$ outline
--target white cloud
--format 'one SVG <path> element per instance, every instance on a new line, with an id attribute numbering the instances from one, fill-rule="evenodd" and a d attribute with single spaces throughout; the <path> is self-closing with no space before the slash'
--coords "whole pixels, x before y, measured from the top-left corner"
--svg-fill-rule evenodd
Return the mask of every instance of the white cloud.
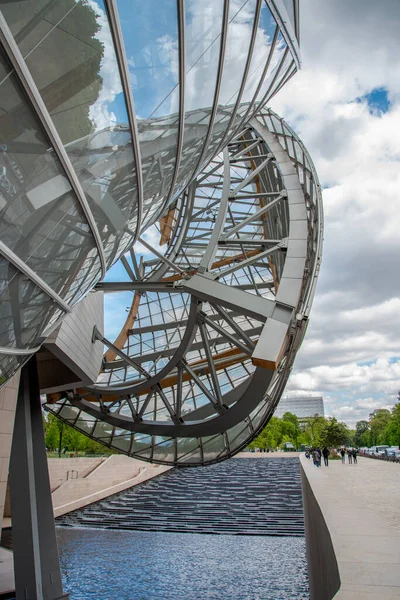
<path id="1" fill-rule="evenodd" d="M 292 124 L 307 146 L 315 163 L 324 191 L 325 233 L 323 264 L 306 339 L 296 361 L 287 391 L 317 391 L 329 397 L 326 411 L 352 424 L 377 408 L 393 405 L 400 385 L 400 363 L 389 360 L 400 357 L 400 270 L 398 266 L 400 253 L 400 140 L 393 132 L 400 131 L 400 63 L 398 59 L 398 32 L 400 24 L 400 5 L 397 0 L 385 0 L 378 4 L 368 2 L 368 10 L 363 0 L 337 0 L 332 3 L 308 0 L 301 4 L 303 70 L 294 77 L 273 101 L 272 107 Z M 386 88 L 391 105 L 388 112 L 371 111 L 364 96 L 379 88 Z"/>

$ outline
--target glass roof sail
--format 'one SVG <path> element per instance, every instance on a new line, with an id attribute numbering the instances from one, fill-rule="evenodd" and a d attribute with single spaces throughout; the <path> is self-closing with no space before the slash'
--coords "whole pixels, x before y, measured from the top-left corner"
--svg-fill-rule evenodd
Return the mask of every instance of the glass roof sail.
<path id="1" fill-rule="evenodd" d="M 27 3 L 3 2 L 0 17 L 0 39 L 4 49 L 0 143 L 0 255 L 48 298 L 55 314 L 66 314 L 132 246 L 151 227 L 159 227 L 164 243 L 145 275 L 155 281 L 160 271 L 170 278 L 200 269 L 213 258 L 217 264 L 235 257 L 234 243 L 202 256 L 202 247 L 212 239 L 206 229 L 217 223 L 218 202 L 225 202 L 222 183 L 215 185 L 212 198 L 192 182 L 204 166 L 212 165 L 204 187 L 214 185 L 213 176 L 220 176 L 224 168 L 218 153 L 254 114 L 255 101 L 264 103 L 298 67 L 297 48 L 289 19 L 281 19 L 286 13 L 280 0 L 148 0 L 33 0 Z M 17 316 L 19 304 L 28 331 L 35 331 L 26 347 L 0 346 L 1 355 L 27 356 L 40 344 L 54 320 L 51 310 L 44 315 L 37 303 L 23 307 L 25 295 L 7 297 L 9 313 Z M 263 278 L 264 264 L 250 257 L 244 269 L 231 265 L 220 276 L 244 288 Z M 167 359 L 146 357 L 143 368 L 158 374 Z M 149 293 L 153 309 L 158 301 L 161 313 L 167 301 L 163 290 Z M 203 322 L 195 341 L 200 345 L 209 335 L 212 346 L 215 334 Z M 191 209 L 196 205 L 196 210 L 209 209 L 208 219 L 190 222 Z M 133 378 L 138 372 L 132 364 L 112 376 L 120 381 L 124 370 Z M 184 334 L 180 329 L 167 342 L 182 341 Z M 231 221 L 242 216 L 237 200 Z M 237 175 L 246 172 L 246 165 L 235 164 Z M 180 244 L 171 244 L 177 238 L 188 247 L 180 255 Z M 14 315 L 12 325 L 18 335 L 19 321 Z M 194 244 L 188 244 L 188 229 L 195 236 Z M 242 188 L 246 193 L 255 190 L 253 183 Z M 180 263 L 171 272 L 169 258 Z M 213 376 L 209 374 L 204 386 L 212 385 Z M 9 359 L 7 369 L 19 361 Z M 277 274 L 282 261 L 276 257 Z"/>
<path id="2" fill-rule="evenodd" d="M 121 23 L 137 120 L 142 159 L 145 194 L 144 199 L 142 231 L 159 210 L 165 197 L 169 195 L 173 179 L 177 155 L 179 96 L 180 85 L 179 81 L 180 47 L 177 6 L 176 0 L 138 2 L 134 0 L 118 0 L 117 4 Z"/>
<path id="3" fill-rule="evenodd" d="M 26 5 L 23 26 L 20 20 L 21 13 L 16 3 L 2 5 L 2 11 L 18 43 L 19 49 L 39 90 L 84 191 L 98 227 L 104 248 L 107 266 L 111 265 L 134 236 L 137 225 L 138 208 L 136 170 L 128 124 L 128 116 L 109 24 L 103 1 L 79 2 L 64 0 L 56 3 L 51 2 L 44 7 L 42 2 L 34 0 Z"/>
<path id="4" fill-rule="evenodd" d="M 221 53 L 222 22 L 224 11 L 224 0 L 187 0 L 185 7 L 186 30 L 185 35 L 185 96 L 184 100 L 185 110 L 184 132 L 181 158 L 177 183 L 178 193 L 193 175 L 204 147 L 205 139 L 208 133 L 217 83 L 218 69 Z"/>
<path id="5" fill-rule="evenodd" d="M 69 391 L 47 408 L 80 430 L 79 421 L 85 413 L 96 418 L 99 428 L 93 436 L 104 444 L 141 459 L 180 466 L 204 464 L 225 459 L 243 448 L 271 417 L 288 378 L 295 356 L 304 336 L 321 256 L 322 234 L 321 190 L 310 157 L 301 142 L 287 124 L 271 111 L 265 110 L 257 115 L 199 175 L 193 188 L 179 200 L 187 206 L 183 213 L 188 224 L 183 234 L 172 238 L 168 250 L 168 263 L 162 255 L 136 257 L 133 262 L 142 264 L 142 277 L 122 283 L 107 282 L 99 286 L 103 291 L 130 290 L 141 294 L 135 318 L 119 350 L 103 338 L 108 348 L 100 377 L 95 385 Z"/>

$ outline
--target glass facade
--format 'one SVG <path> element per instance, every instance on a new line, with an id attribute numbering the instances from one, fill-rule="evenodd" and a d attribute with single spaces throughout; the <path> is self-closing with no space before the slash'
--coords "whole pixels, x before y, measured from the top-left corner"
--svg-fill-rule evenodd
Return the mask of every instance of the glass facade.
<path id="1" fill-rule="evenodd" d="M 275 309 L 288 263 L 286 248 L 291 220 L 283 176 L 268 139 L 247 123 L 257 114 L 262 128 L 290 143 L 289 154 L 308 199 L 307 212 L 313 251 L 307 254 L 307 271 L 319 255 L 319 235 L 312 228 L 318 220 L 318 185 L 312 166 L 307 161 L 301 143 L 276 115 L 259 111 L 299 67 L 297 0 L 271 3 L 264 0 L 153 0 L 144 3 L 137 0 L 35 0 L 31 2 L 3 3 L 0 21 L 0 273 L 0 386 L 25 362 L 62 318 L 136 242 L 141 234 L 154 230 L 164 236 L 167 248 L 142 264 L 141 284 L 131 306 L 138 306 L 133 328 L 127 332 L 118 356 L 109 352 L 96 385 L 48 407 L 63 420 L 107 446 L 145 460 L 171 464 L 193 465 L 222 460 L 244 446 L 272 413 L 290 369 L 299 340 L 284 345 L 277 376 L 276 367 L 261 378 L 258 364 L 252 357 L 266 323 Z M 191 281 L 207 273 L 216 295 L 194 290 Z M 303 281 L 301 296 L 305 312 L 311 301 L 313 280 Z M 278 321 L 290 326 L 289 311 L 279 306 Z M 98 395 L 110 407 L 106 415 L 99 415 Z M 237 290 L 230 299 L 223 290 Z M 145 284 L 162 283 L 158 290 Z"/>
<path id="2" fill-rule="evenodd" d="M 1 5 L 0 87 L 2 100 L 0 120 L 0 241 L 33 271 L 66 305 L 73 306 L 133 244 L 139 235 L 172 206 L 189 183 L 239 128 L 244 117 L 253 115 L 256 105 L 269 99 L 286 78 L 289 67 L 296 70 L 298 49 L 289 40 L 296 37 L 290 22 L 285 28 L 264 0 L 233 0 L 228 4 L 223 0 L 153 0 L 144 3 L 137 0 L 117 0 L 119 27 L 110 16 L 111 7 L 107 0 L 35 0 Z M 36 313 L 32 302 L 28 312 L 23 307 L 23 296 L 7 295 L 2 302 L 4 316 L 22 310 L 25 315 L 20 324 L 13 321 L 4 329 L 4 349 L 8 355 L 15 346 L 27 353 L 41 343 L 43 336 L 58 316 L 58 309 Z M 10 364 L 21 362 L 10 359 L 4 361 L 3 379 L 10 375 Z M 3 270 L 5 288 L 11 284 L 10 276 Z M 124 80 L 129 82 L 131 94 L 124 93 Z M 280 66 L 280 75 L 270 84 Z"/>
<path id="3" fill-rule="evenodd" d="M 105 445 L 144 460 L 184 466 L 204 464 L 225 459 L 246 446 L 273 414 L 283 390 L 305 331 L 321 257 L 322 229 L 321 191 L 315 171 L 305 147 L 287 124 L 270 110 L 258 112 L 251 125 L 247 124 L 199 174 L 194 185 L 177 199 L 171 222 L 172 234 L 163 258 L 146 256 L 140 281 L 132 279 L 124 284 L 133 293 L 134 322 L 123 338 L 119 337 L 121 354 L 117 355 L 110 346 L 96 385 L 76 390 L 73 396 L 48 405 L 48 409 L 81 431 L 87 432 L 86 419 L 91 416 L 90 435 Z M 257 357 L 268 359 L 271 347 L 280 341 L 281 349 L 275 361 L 263 364 Z M 281 339 L 267 329 L 271 323 L 284 332 Z M 103 284 L 104 291 L 116 291 L 111 282 Z M 153 225 L 152 238 L 161 233 L 159 225 Z M 108 411 L 100 408 L 96 399 L 100 396 Z M 71 402 L 75 412 L 70 416 Z"/>

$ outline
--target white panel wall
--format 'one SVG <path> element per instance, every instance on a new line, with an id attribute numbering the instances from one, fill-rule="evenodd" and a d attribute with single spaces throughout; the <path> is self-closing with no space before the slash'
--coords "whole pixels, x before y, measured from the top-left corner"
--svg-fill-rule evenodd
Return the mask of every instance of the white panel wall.
<path id="1" fill-rule="evenodd" d="M 100 341 L 92 342 L 92 336 L 94 325 L 102 333 L 104 320 L 103 292 L 95 292 L 89 294 L 82 302 L 78 303 L 62 322 L 60 326 L 47 338 L 44 345 L 49 350 L 64 364 L 76 374 L 81 382 L 87 384 L 95 382 L 98 376 L 101 366 L 104 349 Z M 46 392 L 57 391 L 54 387 Z"/>

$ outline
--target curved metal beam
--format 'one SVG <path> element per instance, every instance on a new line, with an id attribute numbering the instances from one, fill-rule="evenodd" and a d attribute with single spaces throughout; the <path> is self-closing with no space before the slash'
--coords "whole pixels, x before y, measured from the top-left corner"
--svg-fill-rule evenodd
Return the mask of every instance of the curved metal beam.
<path id="1" fill-rule="evenodd" d="M 71 307 L 34 271 L 19 257 L 0 240 L 0 254 L 8 260 L 16 269 L 22 273 L 29 279 L 48 296 L 64 311 L 67 313 L 71 312 Z M 32 349 L 29 354 L 34 351 Z"/>
<path id="2" fill-rule="evenodd" d="M 139 137 L 133 97 L 129 72 L 129 70 L 120 22 L 116 0 L 104 0 L 105 5 L 108 15 L 111 33 L 113 38 L 121 79 L 126 105 L 131 135 L 137 182 L 138 204 L 138 215 L 136 231 L 133 239 L 131 245 L 135 243 L 139 237 L 143 211 L 143 183 L 142 162 L 140 150 Z"/>
<path id="3" fill-rule="evenodd" d="M 149 390 L 159 383 L 165 377 L 176 367 L 190 346 L 197 331 L 197 324 L 198 314 L 201 309 L 201 302 L 193 297 L 192 299 L 186 329 L 181 342 L 172 358 L 164 368 L 156 375 L 146 381 L 130 386 L 125 386 L 121 387 L 119 384 L 115 386 L 100 386 L 98 385 L 88 386 L 87 389 L 102 395 L 123 393 L 122 396 L 138 393 Z"/>

